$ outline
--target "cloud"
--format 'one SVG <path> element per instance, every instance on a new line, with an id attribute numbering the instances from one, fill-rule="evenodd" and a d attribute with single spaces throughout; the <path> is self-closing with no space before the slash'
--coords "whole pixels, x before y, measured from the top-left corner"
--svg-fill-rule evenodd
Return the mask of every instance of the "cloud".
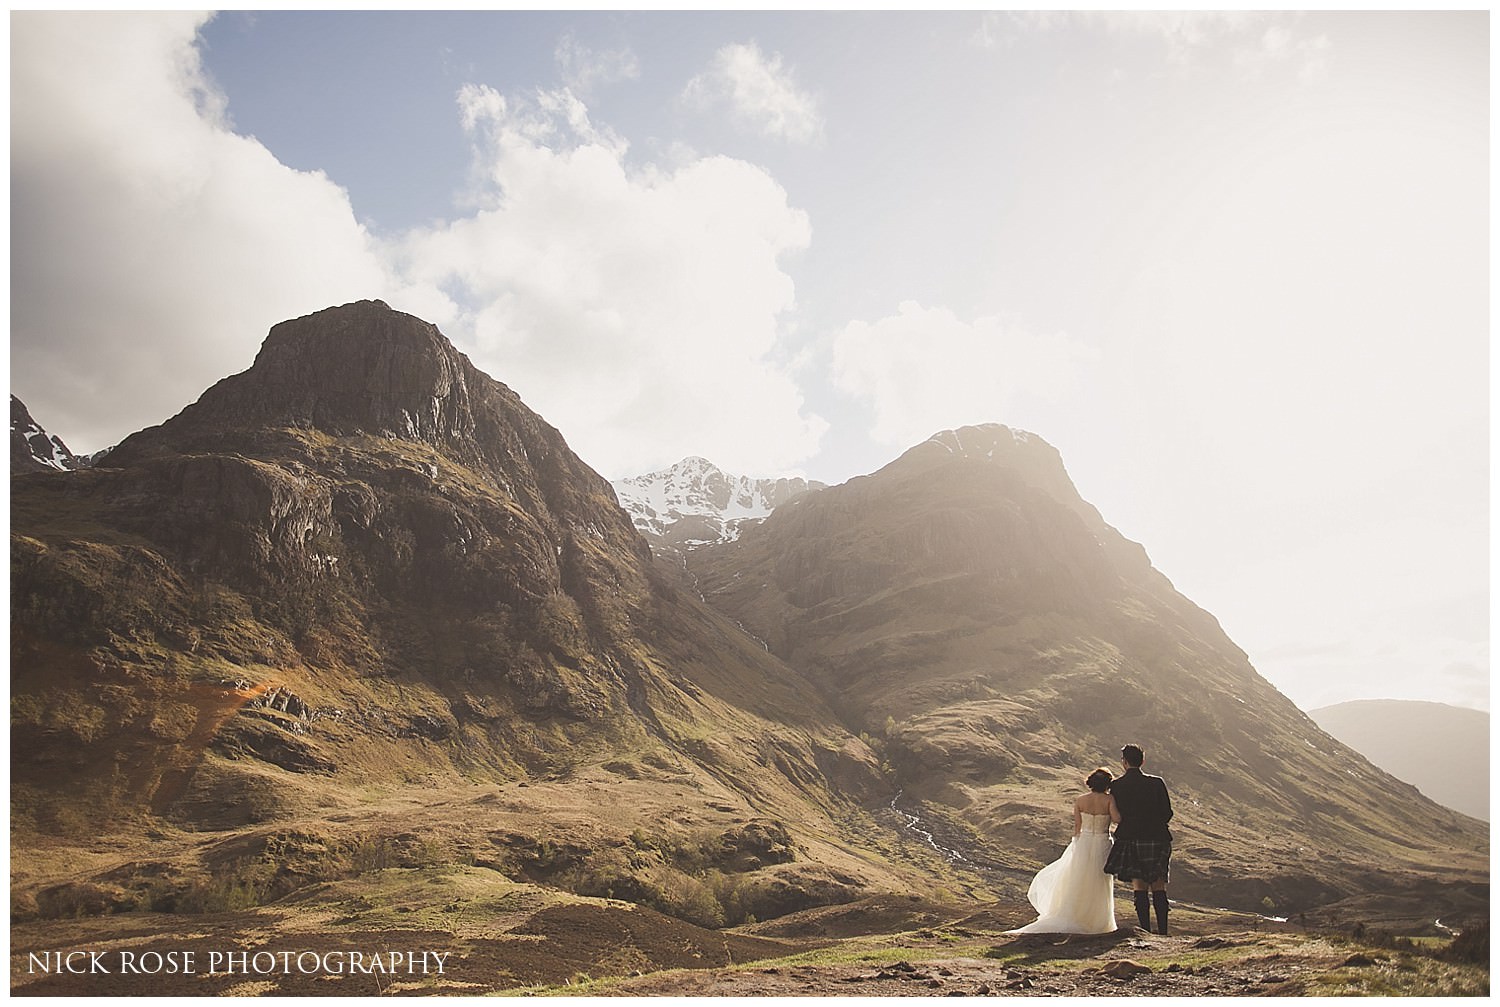
<path id="1" fill-rule="evenodd" d="M 692 79 L 684 90 L 683 99 L 691 107 L 705 111 L 727 105 L 739 125 L 769 137 L 795 142 L 813 142 L 822 135 L 823 124 L 815 99 L 797 87 L 790 71 L 784 68 L 779 54 L 766 55 L 753 43 L 726 45 L 716 53 L 708 70 Z"/>
<path id="2" fill-rule="evenodd" d="M 224 117 L 224 102 L 203 74 L 193 40 L 205 18 L 192 14 L 88 15 L 19 12 L 12 17 L 12 356 L 14 388 L 41 421 L 80 452 L 107 447 L 132 430 L 166 419 L 220 378 L 248 366 L 271 324 L 330 304 L 383 294 L 383 275 L 369 237 L 358 224 L 343 190 L 323 175 L 287 169 L 255 140 L 233 134 Z"/>
<path id="3" fill-rule="evenodd" d="M 580 95 L 589 95 L 597 84 L 611 84 L 639 78 L 639 67 L 637 57 L 629 47 L 611 50 L 597 51 L 581 44 L 570 29 L 561 37 L 554 50 L 554 57 L 568 89 Z"/>
<path id="4" fill-rule="evenodd" d="M 475 150 L 484 208 L 469 217 L 407 234 L 397 268 L 413 295 L 443 290 L 446 306 L 433 299 L 434 320 L 471 347 L 475 363 L 511 386 L 564 434 L 584 459 L 612 476 L 634 474 L 697 452 L 737 471 L 773 472 L 813 455 L 826 423 L 804 412 L 802 395 L 789 373 L 775 363 L 779 316 L 794 305 L 794 286 L 779 260 L 810 243 L 807 215 L 789 206 L 785 191 L 760 169 L 726 157 L 704 157 L 669 167 L 627 167 L 625 142 L 592 122 L 585 105 L 571 92 L 540 92 L 520 99 L 471 85 L 458 98 Z"/>
<path id="5" fill-rule="evenodd" d="M 925 308 L 910 300 L 899 305 L 897 314 L 872 323 L 852 321 L 834 338 L 833 379 L 838 389 L 869 404 L 874 412 L 873 440 L 896 448 L 907 447 L 942 429 L 990 421 L 1027 428 L 1038 407 L 1067 400 L 1096 358 L 1095 352 L 1064 334 L 1040 336 L 1015 321 L 990 315 L 967 323 L 945 308 Z"/>
<path id="6" fill-rule="evenodd" d="M 826 423 L 805 412 L 801 392 L 778 358 L 778 318 L 794 304 L 794 287 L 780 260 L 810 243 L 808 219 L 764 171 L 725 157 L 696 157 L 626 170 L 624 140 L 592 121 L 583 100 L 567 89 L 514 98 L 474 84 L 463 89 L 456 112 L 474 144 L 473 204 L 465 216 L 381 242 L 360 227 L 345 191 L 321 173 L 290 170 L 253 138 L 236 135 L 199 61 L 194 39 L 205 19 L 192 15 L 18 14 L 13 18 L 13 387 L 41 422 L 79 451 L 96 450 L 172 415 L 220 378 L 248 367 L 271 325 L 331 305 L 373 296 L 437 323 L 488 372 L 515 388 L 595 466 L 622 475 L 699 452 L 745 472 L 774 472 L 813 455 Z"/>

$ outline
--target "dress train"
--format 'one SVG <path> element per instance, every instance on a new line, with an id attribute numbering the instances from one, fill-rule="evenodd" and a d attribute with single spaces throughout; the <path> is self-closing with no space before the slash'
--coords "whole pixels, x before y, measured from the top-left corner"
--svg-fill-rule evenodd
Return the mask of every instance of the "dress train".
<path id="1" fill-rule="evenodd" d="M 1113 844 L 1109 832 L 1110 816 L 1083 814 L 1080 835 L 1074 836 L 1060 858 L 1040 870 L 1031 883 L 1027 897 L 1040 916 L 1036 921 L 1008 933 L 1061 933 L 1094 934 L 1112 932 L 1117 929 L 1114 915 L 1113 878 L 1102 870 Z"/>

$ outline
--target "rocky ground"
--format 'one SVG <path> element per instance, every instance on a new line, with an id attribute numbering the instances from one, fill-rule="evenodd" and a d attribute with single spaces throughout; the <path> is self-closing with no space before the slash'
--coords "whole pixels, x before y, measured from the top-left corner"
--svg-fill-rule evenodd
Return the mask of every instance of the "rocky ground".
<path id="1" fill-rule="evenodd" d="M 1008 906 L 980 909 L 891 895 L 724 931 L 705 929 L 624 902 L 568 896 L 538 886 L 496 881 L 488 870 L 383 870 L 353 881 L 327 885 L 281 904 L 240 912 L 195 915 L 133 913 L 14 924 L 11 930 L 13 995 L 474 995 L 483 994 L 633 996 L 1118 996 L 1488 995 L 1488 969 L 1441 960 L 1436 941 L 1409 945 L 1314 932 L 1224 911 L 1182 905 L 1178 932 L 1164 938 L 1130 928 L 1097 937 L 1005 934 L 1020 922 Z"/>

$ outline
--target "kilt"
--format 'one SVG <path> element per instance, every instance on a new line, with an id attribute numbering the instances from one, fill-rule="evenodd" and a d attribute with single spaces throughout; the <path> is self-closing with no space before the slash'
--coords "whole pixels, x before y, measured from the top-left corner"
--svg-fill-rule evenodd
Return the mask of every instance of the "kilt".
<path id="1" fill-rule="evenodd" d="M 1114 875 L 1121 881 L 1166 882 L 1168 878 L 1169 862 L 1171 854 L 1171 842 L 1167 840 L 1143 839 L 1116 839 L 1103 869 L 1107 873 Z"/>

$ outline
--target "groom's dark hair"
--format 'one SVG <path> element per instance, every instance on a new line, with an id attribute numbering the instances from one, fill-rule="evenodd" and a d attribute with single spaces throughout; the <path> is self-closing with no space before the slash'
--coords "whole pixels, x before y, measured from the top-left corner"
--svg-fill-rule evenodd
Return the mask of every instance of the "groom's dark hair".
<path id="1" fill-rule="evenodd" d="M 1139 746 L 1132 744 L 1127 744 L 1122 748 L 1121 753 L 1122 760 L 1130 767 L 1138 768 L 1143 764 L 1144 758 L 1143 750 Z"/>

